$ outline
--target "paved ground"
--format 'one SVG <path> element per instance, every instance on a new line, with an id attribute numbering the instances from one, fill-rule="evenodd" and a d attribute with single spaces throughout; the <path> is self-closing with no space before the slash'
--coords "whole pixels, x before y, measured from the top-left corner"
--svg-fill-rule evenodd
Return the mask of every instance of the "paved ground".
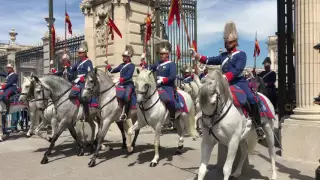
<path id="1" fill-rule="evenodd" d="M 178 137 L 174 134 L 164 134 L 161 138 L 161 142 L 160 161 L 158 166 L 154 168 L 149 168 L 149 163 L 153 157 L 153 134 L 143 133 L 138 139 L 135 153 L 129 156 L 121 148 L 121 138 L 116 130 L 108 134 L 107 139 L 115 150 L 102 152 L 100 157 L 96 163 L 100 163 L 94 168 L 88 168 L 87 164 L 91 156 L 78 157 L 75 153 L 74 144 L 71 137 L 66 133 L 58 140 L 57 147 L 50 158 L 48 164 L 42 166 L 40 163 L 44 151 L 49 144 L 45 141 L 37 137 L 32 137 L 28 139 L 24 138 L 24 134 L 13 135 L 6 141 L 0 144 L 0 180 L 87 180 L 91 179 L 98 180 L 194 180 L 198 170 L 200 154 L 199 148 L 201 140 L 194 141 L 190 138 L 186 138 L 185 143 L 185 152 L 181 155 L 174 155 L 176 148 Z M 278 179 L 283 180 L 295 179 L 304 180 L 310 180 L 314 179 L 314 170 L 319 165 L 285 160 L 277 156 Z M 250 157 L 250 164 L 247 171 L 240 179 L 242 180 L 255 179 L 269 179 L 271 174 L 269 161 L 267 162 L 268 157 L 267 149 L 258 144 L 256 155 Z M 217 148 L 215 148 L 211 158 L 209 172 L 206 179 L 222 179 L 221 170 L 212 165 L 216 163 L 217 155 Z M 143 132 L 151 132 L 147 128 Z"/>

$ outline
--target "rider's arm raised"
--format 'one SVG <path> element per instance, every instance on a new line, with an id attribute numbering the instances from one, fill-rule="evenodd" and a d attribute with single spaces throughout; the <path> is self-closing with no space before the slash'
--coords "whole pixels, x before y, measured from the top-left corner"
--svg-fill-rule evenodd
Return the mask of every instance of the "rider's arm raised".
<path id="1" fill-rule="evenodd" d="M 200 59 L 199 62 L 203 64 L 214 65 L 221 65 L 222 61 L 222 59 L 220 55 L 218 56 L 213 56 L 211 57 L 200 55 Z"/>
<path id="2" fill-rule="evenodd" d="M 114 68 L 111 67 L 111 65 L 109 65 L 106 67 L 109 72 L 112 73 L 116 73 L 120 72 L 121 68 L 123 65 L 124 64 L 120 64 L 118 67 Z"/>

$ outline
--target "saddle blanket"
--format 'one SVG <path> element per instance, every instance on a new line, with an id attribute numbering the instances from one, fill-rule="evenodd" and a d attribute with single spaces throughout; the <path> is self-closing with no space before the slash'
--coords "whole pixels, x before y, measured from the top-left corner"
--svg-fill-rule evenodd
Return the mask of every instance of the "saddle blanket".
<path id="1" fill-rule="evenodd" d="M 27 105 L 23 102 L 19 102 L 19 100 L 20 94 L 16 94 L 11 96 L 10 95 L 9 101 L 10 99 L 10 106 L 19 105 Z M 4 90 L 0 90 L 0 96 L 4 95 Z"/>
<path id="2" fill-rule="evenodd" d="M 243 107 L 247 102 L 247 97 L 244 91 L 239 87 L 235 85 L 231 85 L 230 88 L 233 98 L 234 104 L 236 107 Z M 274 116 L 271 111 L 265 100 L 262 96 L 258 96 L 260 97 L 255 97 L 256 101 L 259 105 L 260 109 L 260 115 L 261 117 L 265 117 L 266 116 L 268 118 L 274 119 Z M 244 113 L 247 117 L 247 111 L 246 113 L 244 107 L 243 109 Z"/>
<path id="3" fill-rule="evenodd" d="M 97 98 L 93 98 L 90 100 L 89 107 L 98 108 L 99 106 Z M 79 108 L 81 104 L 79 100 L 80 99 L 76 99 L 76 104 L 78 108 Z"/>
<path id="4" fill-rule="evenodd" d="M 125 88 L 122 86 L 117 86 L 116 89 L 116 95 L 118 99 L 119 102 L 119 99 L 124 99 L 125 97 Z M 134 92 L 132 92 L 130 97 L 131 103 L 130 109 L 136 109 L 137 100 L 136 99 L 136 94 L 134 90 L 132 91 Z"/>
<path id="5" fill-rule="evenodd" d="M 188 113 L 188 108 L 187 108 L 185 100 L 183 96 L 178 92 L 177 93 L 178 97 L 176 98 L 175 99 L 175 106 L 177 111 Z"/>

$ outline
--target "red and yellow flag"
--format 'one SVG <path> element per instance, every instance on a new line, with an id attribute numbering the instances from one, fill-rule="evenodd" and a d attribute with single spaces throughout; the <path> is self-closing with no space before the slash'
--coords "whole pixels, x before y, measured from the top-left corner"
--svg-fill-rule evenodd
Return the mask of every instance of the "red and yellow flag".
<path id="1" fill-rule="evenodd" d="M 54 25 L 52 24 L 51 32 L 51 36 L 52 50 L 56 49 L 55 48 L 55 43 L 56 37 Z"/>
<path id="2" fill-rule="evenodd" d="M 257 35 L 256 34 L 254 49 L 254 55 L 253 56 L 255 57 L 260 55 L 260 49 L 259 44 L 257 39 Z"/>
<path id="3" fill-rule="evenodd" d="M 72 34 L 72 24 L 70 18 L 70 17 L 66 11 L 65 16 L 65 23 L 69 24 L 68 25 L 68 30 L 69 34 L 73 35 Z"/>
<path id="4" fill-rule="evenodd" d="M 196 52 L 197 52 L 197 48 L 196 41 L 194 39 L 192 42 L 192 47 L 195 51 Z"/>
<path id="5" fill-rule="evenodd" d="M 176 18 L 176 22 L 177 20 L 178 27 L 180 27 L 180 13 L 179 0 L 171 0 L 171 3 L 169 11 L 168 20 L 168 26 L 172 25 L 174 19 L 174 15 Z"/>
<path id="6" fill-rule="evenodd" d="M 151 39 L 152 31 L 151 19 L 151 15 L 149 14 L 147 14 L 146 23 L 146 42 L 147 42 Z"/>
<path id="7" fill-rule="evenodd" d="M 109 25 L 111 36 L 112 41 L 114 38 L 114 34 L 113 30 L 117 33 L 120 38 L 122 38 L 122 35 L 118 28 L 110 17 L 108 17 L 108 25 L 107 23 L 108 27 Z"/>
<path id="8" fill-rule="evenodd" d="M 181 58 L 181 52 L 179 44 L 177 44 L 176 54 L 177 56 L 177 63 Z"/>

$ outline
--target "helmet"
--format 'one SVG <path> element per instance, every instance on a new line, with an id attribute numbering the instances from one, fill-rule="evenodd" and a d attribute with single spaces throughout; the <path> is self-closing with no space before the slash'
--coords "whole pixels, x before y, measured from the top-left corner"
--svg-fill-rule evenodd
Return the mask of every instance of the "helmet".
<path id="1" fill-rule="evenodd" d="M 271 60 L 270 57 L 266 57 L 263 62 L 262 64 L 266 64 L 267 63 L 271 64 Z"/>
<path id="2" fill-rule="evenodd" d="M 68 54 L 64 54 L 62 57 L 62 59 L 67 59 L 68 61 L 69 57 Z M 80 49 L 79 48 L 79 50 L 80 50 Z"/>
<path id="3" fill-rule="evenodd" d="M 123 56 L 132 57 L 132 54 L 127 50 L 123 52 L 122 55 Z"/>
<path id="4" fill-rule="evenodd" d="M 224 41 L 228 42 L 238 40 L 238 34 L 235 23 L 231 21 L 229 22 L 227 22 L 224 29 Z"/>
<path id="5" fill-rule="evenodd" d="M 161 47 L 160 54 L 169 54 L 169 50 L 165 47 L 163 47 L 162 49 Z"/>
<path id="6" fill-rule="evenodd" d="M 87 43 L 86 41 L 82 41 L 80 46 L 78 50 L 78 52 L 88 53 L 86 52 L 88 52 L 88 48 Z"/>
<path id="7" fill-rule="evenodd" d="M 13 68 L 13 65 L 10 63 L 9 62 L 6 66 L 6 68 Z"/>

